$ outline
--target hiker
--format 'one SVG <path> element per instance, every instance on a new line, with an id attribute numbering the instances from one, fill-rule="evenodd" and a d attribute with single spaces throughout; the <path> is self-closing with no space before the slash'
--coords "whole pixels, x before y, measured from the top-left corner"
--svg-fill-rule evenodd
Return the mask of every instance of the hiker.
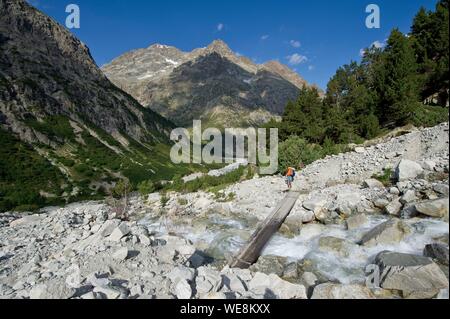
<path id="1" fill-rule="evenodd" d="M 295 168 L 291 167 L 288 167 L 286 171 L 285 178 L 286 176 L 286 182 L 289 189 L 293 188 L 292 187 L 292 184 L 296 175 L 296 173 Z"/>

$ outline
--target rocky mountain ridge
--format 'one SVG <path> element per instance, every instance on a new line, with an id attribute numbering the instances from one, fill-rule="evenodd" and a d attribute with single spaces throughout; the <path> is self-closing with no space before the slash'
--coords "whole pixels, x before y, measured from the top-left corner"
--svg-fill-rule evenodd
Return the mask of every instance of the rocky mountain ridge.
<path id="1" fill-rule="evenodd" d="M 263 123 L 272 117 L 281 115 L 287 102 L 297 98 L 300 88 L 309 84 L 296 73 L 277 61 L 271 61 L 265 64 L 259 65 L 244 57 L 236 55 L 222 40 L 216 40 L 208 46 L 188 52 L 183 52 L 173 47 L 157 44 L 153 45 L 146 49 L 140 49 L 124 54 L 101 68 L 110 80 L 133 96 L 143 105 L 169 118 L 177 124 L 190 125 L 193 119 L 200 119 L 220 126 L 233 125 L 255 125 Z"/>

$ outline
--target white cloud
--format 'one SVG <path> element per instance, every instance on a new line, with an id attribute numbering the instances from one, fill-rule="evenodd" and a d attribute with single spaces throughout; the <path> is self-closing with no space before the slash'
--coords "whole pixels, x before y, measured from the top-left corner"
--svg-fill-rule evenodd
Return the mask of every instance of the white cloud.
<path id="1" fill-rule="evenodd" d="M 362 57 L 364 57 L 365 53 L 366 53 L 366 49 L 362 49 L 364 48 L 360 49 L 359 55 Z"/>
<path id="2" fill-rule="evenodd" d="M 219 31 L 219 32 L 223 30 L 225 26 L 224 25 L 223 23 L 219 23 L 217 26 L 217 31 Z"/>
<path id="3" fill-rule="evenodd" d="M 374 41 L 376 42 L 373 42 L 371 46 L 372 46 L 378 49 L 380 48 L 384 48 L 386 45 L 386 43 L 378 41 Z"/>
<path id="4" fill-rule="evenodd" d="M 299 48 L 301 45 L 302 44 L 298 41 L 296 40 L 292 40 L 289 42 L 291 46 L 295 48 Z"/>
<path id="5" fill-rule="evenodd" d="M 261 40 L 263 40 L 263 41 L 268 39 L 270 36 L 268 35 L 263 35 L 262 37 L 261 35 Z"/>
<path id="6" fill-rule="evenodd" d="M 315 66 L 313 65 L 309 65 L 308 68 L 309 71 L 311 71 L 315 69 Z"/>
<path id="7" fill-rule="evenodd" d="M 287 56 L 287 58 L 290 64 L 293 65 L 298 65 L 307 61 L 308 61 L 307 57 L 299 54 L 297 53 L 295 53 L 295 54 Z"/>
<path id="8" fill-rule="evenodd" d="M 386 42 L 382 42 L 377 40 L 378 41 L 374 41 L 370 46 L 369 49 L 375 48 L 378 49 L 382 49 L 386 47 Z M 359 53 L 361 57 L 364 57 L 365 53 L 366 55 L 367 50 L 366 48 L 362 48 L 361 50 L 360 48 L 360 53 Z"/>

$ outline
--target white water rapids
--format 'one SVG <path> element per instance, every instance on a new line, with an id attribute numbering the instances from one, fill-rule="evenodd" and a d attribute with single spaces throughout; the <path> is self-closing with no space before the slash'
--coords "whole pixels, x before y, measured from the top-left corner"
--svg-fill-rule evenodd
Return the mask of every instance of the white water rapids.
<path id="1" fill-rule="evenodd" d="M 434 239 L 449 234 L 448 224 L 439 220 L 415 218 L 403 221 L 413 230 L 399 243 L 369 247 L 360 246 L 356 244 L 364 234 L 376 226 L 388 220 L 388 216 L 375 214 L 368 216 L 368 222 L 360 228 L 348 231 L 344 225 L 325 225 L 313 223 L 304 225 L 299 236 L 292 238 L 287 238 L 280 234 L 276 234 L 268 244 L 262 254 L 287 257 L 289 261 L 298 261 L 307 260 L 314 265 L 315 271 L 328 278 L 345 284 L 350 283 L 362 283 L 365 279 L 365 268 L 379 252 L 386 250 L 422 255 L 425 245 L 432 243 Z M 172 232 L 191 240 L 198 248 L 218 260 L 228 258 L 236 254 L 256 228 L 256 224 L 254 220 L 249 221 L 243 218 L 235 216 L 231 218 L 216 214 L 211 214 L 206 218 L 186 223 L 180 223 L 178 226 L 157 221 L 140 221 L 155 233 L 165 233 Z M 322 237 L 334 237 L 347 240 L 352 243 L 347 249 L 344 255 L 334 251 L 320 249 L 318 240 Z"/>

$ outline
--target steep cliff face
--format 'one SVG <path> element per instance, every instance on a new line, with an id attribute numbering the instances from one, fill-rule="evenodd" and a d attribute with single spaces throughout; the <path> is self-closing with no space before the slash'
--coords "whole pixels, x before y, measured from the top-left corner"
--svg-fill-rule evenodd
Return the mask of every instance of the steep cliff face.
<path id="1" fill-rule="evenodd" d="M 150 179 L 154 180 L 169 179 L 175 174 L 184 172 L 185 167 L 171 167 L 168 138 L 173 124 L 156 113 L 142 106 L 132 97 L 118 88 L 107 79 L 92 59 L 88 48 L 63 27 L 22 0 L 0 0 L 0 149 L 1 170 L 0 175 L 0 211 L 17 207 L 38 206 L 66 200 L 89 198 L 108 193 L 118 180 L 126 179 L 136 186 L 139 182 Z"/>
<path id="2" fill-rule="evenodd" d="M 21 0 L 0 0 L 0 84 L 2 89 L 0 93 L 0 108 L 2 123 L 26 140 L 34 141 L 33 132 L 23 122 L 30 119 L 39 121 L 49 115 L 63 115 L 79 122 L 90 122 L 109 133 L 123 132 L 140 141 L 149 141 L 166 134 L 169 123 L 156 114 L 142 107 L 132 98 L 114 86 L 103 74 L 93 61 L 88 48 L 62 26 Z"/>
<path id="3" fill-rule="evenodd" d="M 142 105 L 146 106 L 180 125 L 187 126 L 192 125 L 192 119 L 202 119 L 207 126 L 237 126 L 258 125 L 282 114 L 287 102 L 296 98 L 301 87 L 309 84 L 296 73 L 278 62 L 274 61 L 259 65 L 244 57 L 236 55 L 223 41 L 217 40 L 206 47 L 187 52 L 183 52 L 175 48 L 162 45 L 153 45 L 146 49 L 141 49 L 125 54 L 102 68 L 106 75 L 117 85 L 136 98 Z"/>

